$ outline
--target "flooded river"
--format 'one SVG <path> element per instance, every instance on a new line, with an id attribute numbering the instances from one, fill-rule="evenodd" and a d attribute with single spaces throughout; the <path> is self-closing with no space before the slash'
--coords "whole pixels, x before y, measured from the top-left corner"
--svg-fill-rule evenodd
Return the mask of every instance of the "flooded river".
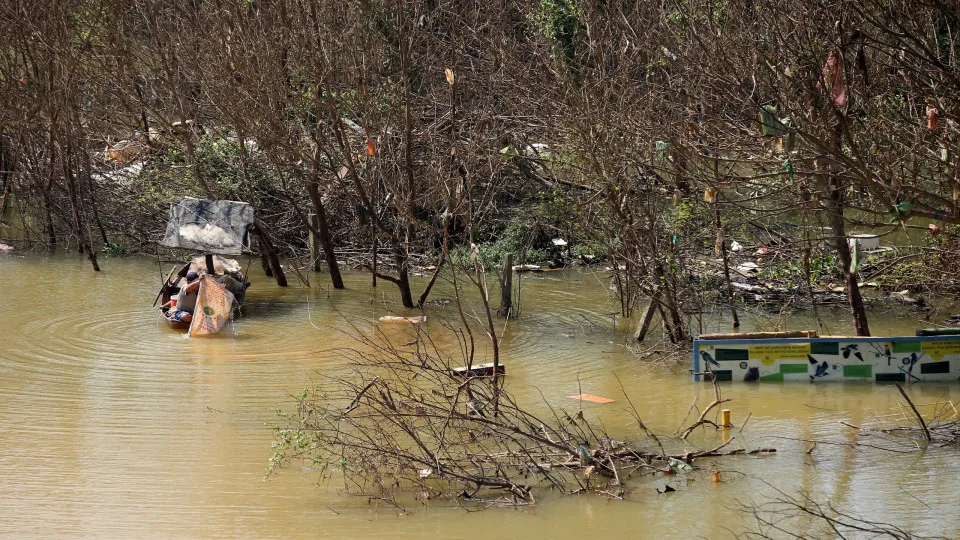
<path id="1" fill-rule="evenodd" d="M 848 443 L 856 439 L 839 421 L 857 424 L 897 409 L 897 390 L 875 384 L 725 384 L 724 390 L 738 427 L 751 414 L 744 430 L 733 429 L 733 447 L 775 446 L 779 451 L 768 457 L 731 457 L 699 462 L 728 471 L 719 484 L 698 473 L 687 478 L 645 478 L 630 485 L 629 502 L 595 497 L 538 495 L 539 506 L 468 513 L 446 502 L 411 507 L 404 514 L 340 494 L 335 483 L 317 485 L 313 473 L 292 468 L 264 480 L 272 434 L 266 424 L 320 373 L 334 371 L 346 361 L 336 349 L 359 346 L 343 330 L 351 325 L 368 334 L 381 314 L 408 314 L 394 304 L 396 288 L 388 282 L 373 290 L 366 274 L 348 274 L 346 291 L 327 291 L 325 276 L 316 276 L 314 288 L 279 288 L 253 264 L 247 312 L 224 337 L 193 341 L 159 323 L 157 310 L 150 309 L 160 282 L 156 261 L 148 259 L 103 259 L 103 273 L 96 274 L 78 257 L 0 257 L 0 523 L 2 536 L 433 538 L 730 538 L 751 522 L 736 510 L 737 502 L 762 501 L 775 487 L 791 494 L 803 489 L 849 513 L 891 522 L 918 533 L 960 537 L 960 448 L 894 453 L 868 448 L 822 443 L 810 454 L 808 439 Z M 502 346 L 509 390 L 525 401 L 575 408 L 581 405 L 565 396 L 584 392 L 617 400 L 605 405 L 583 403 L 584 412 L 624 439 L 640 439 L 627 411 L 618 377 L 651 430 L 673 434 L 689 408 L 697 387 L 690 376 L 639 364 L 622 344 L 634 323 L 613 320 L 617 304 L 608 293 L 603 272 L 571 271 L 524 276 L 522 317 L 506 326 Z M 925 412 L 938 400 L 960 401 L 960 385 L 922 384 L 907 390 Z M 914 332 L 913 315 L 872 317 L 874 334 Z M 453 307 L 427 308 L 429 330 L 442 334 L 441 319 L 455 320 Z M 823 313 L 830 332 L 851 333 L 843 310 Z M 710 447 L 720 444 L 722 434 L 710 432 L 691 438 L 691 445 Z M 654 489 L 669 482 L 678 492 L 660 496 Z M 432 298 L 450 297 L 450 288 L 441 285 Z M 811 326 L 798 317 L 787 323 L 792 328 Z M 416 293 L 427 278 L 415 278 Z"/>

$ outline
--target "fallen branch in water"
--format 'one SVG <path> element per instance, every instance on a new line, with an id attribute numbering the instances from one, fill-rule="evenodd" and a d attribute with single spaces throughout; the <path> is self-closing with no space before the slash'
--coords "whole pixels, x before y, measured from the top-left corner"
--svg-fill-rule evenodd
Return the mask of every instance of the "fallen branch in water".
<path id="1" fill-rule="evenodd" d="M 680 439 L 684 440 L 698 427 L 702 425 L 708 424 L 718 428 L 719 426 L 714 422 L 706 419 L 707 414 L 716 407 L 723 403 L 731 401 L 728 399 L 721 399 L 721 392 L 715 376 L 712 379 L 715 395 L 715 399 L 704 409 L 697 420 L 683 431 L 680 436 Z M 691 410 L 696 406 L 696 397 L 694 402 L 691 406 Z"/>
<path id="2" fill-rule="evenodd" d="M 906 540 L 926 538 L 943 538 L 918 536 L 894 524 L 870 520 L 838 508 L 828 501 L 823 502 L 802 491 L 794 495 L 789 494 L 764 481 L 764 483 L 777 494 L 763 502 L 756 504 L 737 501 L 740 513 L 750 516 L 753 528 L 741 537 L 753 539 L 790 538 L 888 538 Z"/>
<path id="3" fill-rule="evenodd" d="M 864 435 L 872 435 L 877 439 L 900 444 L 906 442 L 908 446 L 915 449 L 923 448 L 918 439 L 940 446 L 960 445 L 960 413 L 951 401 L 933 403 L 933 412 L 928 419 L 924 419 L 918 408 L 906 394 L 901 386 L 897 383 L 896 388 L 906 400 L 911 414 L 904 413 L 879 417 L 868 425 L 857 425 L 841 420 L 840 424 L 855 430 Z"/>
<path id="4" fill-rule="evenodd" d="M 918 421 L 927 441 L 931 441 L 931 435 L 923 418 L 912 401 L 899 383 L 895 383 L 896 387 L 907 402 Z"/>
<path id="5" fill-rule="evenodd" d="M 360 337 L 363 349 L 342 351 L 353 358 L 343 374 L 325 375 L 319 387 L 298 397 L 295 412 L 284 417 L 285 423 L 276 427 L 275 454 L 270 467 L 281 466 L 295 459 L 306 459 L 326 477 L 341 476 L 347 493 L 400 505 L 404 498 L 416 493 L 419 500 L 441 498 L 467 503 L 504 504 L 508 500 L 519 505 L 535 503 L 534 488 L 545 488 L 565 493 L 593 493 L 620 498 L 624 496 L 623 484 L 636 476 L 692 471 L 694 460 L 709 457 L 774 453 L 774 448 L 728 448 L 734 439 L 711 449 L 693 449 L 679 444 L 667 451 L 659 437 L 644 424 L 638 410 L 631 405 L 632 415 L 640 427 L 641 440 L 629 443 L 612 438 L 601 425 L 589 421 L 581 411 L 551 406 L 546 399 L 537 411 L 520 405 L 508 391 L 496 392 L 487 377 L 462 378 L 449 357 L 442 355 L 428 334 L 422 331 L 419 339 L 406 349 Z"/>

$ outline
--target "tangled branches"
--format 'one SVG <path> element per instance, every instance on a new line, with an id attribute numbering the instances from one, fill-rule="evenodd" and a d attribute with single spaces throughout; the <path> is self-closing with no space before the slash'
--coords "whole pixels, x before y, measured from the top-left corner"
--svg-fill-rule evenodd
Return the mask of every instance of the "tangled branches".
<path id="1" fill-rule="evenodd" d="M 928 445 L 939 446 L 960 445 L 960 413 L 951 401 L 934 403 L 932 414 L 926 420 L 900 385 L 896 385 L 909 408 L 901 408 L 900 412 L 877 418 L 875 424 L 870 426 L 857 426 L 844 422 L 847 426 L 858 430 L 861 435 L 875 437 L 890 442 L 905 444 L 912 447 L 919 447 L 918 440 L 924 440 Z"/>
<path id="2" fill-rule="evenodd" d="M 804 492 L 793 496 L 766 484 L 777 492 L 770 499 L 757 505 L 740 502 L 739 511 L 754 518 L 755 528 L 740 537 L 750 539 L 793 538 L 887 538 L 905 540 L 939 537 L 923 537 L 915 535 L 893 524 L 867 520 L 862 517 L 838 508 L 829 502 L 822 502 Z M 804 526 L 799 526 L 798 517 L 803 519 Z"/>
<path id="3" fill-rule="evenodd" d="M 774 451 L 763 449 L 747 452 L 743 449 L 722 450 L 729 442 L 709 450 L 688 450 L 669 455 L 657 437 L 638 421 L 644 440 L 655 451 L 617 440 L 587 420 L 581 412 L 571 412 L 546 405 L 542 415 L 523 408 L 508 391 L 495 392 L 488 377 L 463 377 L 427 335 L 421 335 L 407 351 L 361 338 L 362 350 L 345 351 L 353 358 L 346 374 L 326 376 L 318 389 L 298 396 L 296 412 L 285 417 L 288 424 L 278 427 L 272 468 L 295 459 L 309 459 L 324 472 L 325 477 L 342 476 L 345 492 L 399 505 L 405 495 L 415 494 L 419 498 L 522 505 L 535 503 L 533 488 L 541 487 L 565 493 L 598 493 L 617 498 L 624 496 L 623 484 L 629 477 L 670 472 L 701 457 Z"/>

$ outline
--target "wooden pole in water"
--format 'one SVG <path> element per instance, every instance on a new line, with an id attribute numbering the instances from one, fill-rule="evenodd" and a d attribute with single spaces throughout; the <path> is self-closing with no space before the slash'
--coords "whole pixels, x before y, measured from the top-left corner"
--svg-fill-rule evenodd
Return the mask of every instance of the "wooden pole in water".
<path id="1" fill-rule="evenodd" d="M 731 420 L 731 411 L 728 409 L 722 409 L 721 412 L 721 427 L 728 428 L 732 427 Z"/>
<path id="2" fill-rule="evenodd" d="M 498 314 L 500 317 L 509 318 L 512 307 L 512 279 L 513 253 L 507 253 L 504 257 L 501 280 L 501 298 L 500 305 L 498 309 Z"/>

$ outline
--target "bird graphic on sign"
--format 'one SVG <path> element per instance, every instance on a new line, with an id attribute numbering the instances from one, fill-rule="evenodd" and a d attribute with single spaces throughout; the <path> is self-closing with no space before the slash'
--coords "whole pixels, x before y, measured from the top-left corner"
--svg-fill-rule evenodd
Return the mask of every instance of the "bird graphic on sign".
<path id="1" fill-rule="evenodd" d="M 817 365 L 815 373 L 809 376 L 811 380 L 822 377 L 826 376 L 828 372 L 829 365 L 827 361 L 823 361 L 821 364 Z M 812 363 L 816 364 L 816 362 L 811 356 Z"/>
<path id="2" fill-rule="evenodd" d="M 708 366 L 721 367 L 719 363 L 708 353 L 705 351 L 700 351 L 702 357 Z"/>
<path id="3" fill-rule="evenodd" d="M 902 366 L 899 366 L 900 371 L 904 373 L 909 377 L 918 381 L 922 380 L 915 376 L 912 372 L 914 367 L 918 362 L 922 355 L 915 352 L 909 356 L 903 357 L 901 360 Z M 903 366 L 908 366 L 905 370 Z"/>
<path id="4" fill-rule="evenodd" d="M 842 354 L 843 358 L 847 359 L 850 357 L 851 353 L 858 359 L 862 362 L 864 361 L 862 354 L 859 350 L 858 345 L 854 344 L 849 344 L 842 348 Z"/>

